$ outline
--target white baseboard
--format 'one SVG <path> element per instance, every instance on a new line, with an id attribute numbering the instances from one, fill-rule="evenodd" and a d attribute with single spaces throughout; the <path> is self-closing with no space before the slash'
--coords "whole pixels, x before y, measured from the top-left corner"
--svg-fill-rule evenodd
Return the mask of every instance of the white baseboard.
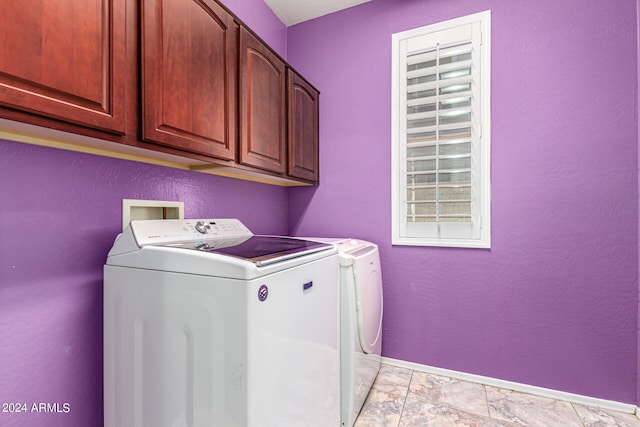
<path id="1" fill-rule="evenodd" d="M 638 407 L 635 405 L 570 393 L 519 383 L 488 377 L 451 370 L 414 363 L 386 357 L 382 357 L 382 363 L 414 370 L 448 377 L 495 387 L 502 388 L 524 393 L 566 401 L 573 403 L 626 413 L 635 414 L 639 419 Z"/>

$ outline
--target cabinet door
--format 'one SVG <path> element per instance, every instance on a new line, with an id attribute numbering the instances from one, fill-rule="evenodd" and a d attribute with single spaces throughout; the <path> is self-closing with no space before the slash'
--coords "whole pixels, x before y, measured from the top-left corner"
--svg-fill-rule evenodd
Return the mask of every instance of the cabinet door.
<path id="1" fill-rule="evenodd" d="M 240 163 L 279 173 L 286 173 L 286 134 L 285 91 L 286 78 L 284 62 L 246 29 L 241 28 L 240 67 L 241 71 L 240 84 Z"/>
<path id="2" fill-rule="evenodd" d="M 179 149 L 224 159 L 235 159 L 237 135 L 236 121 L 237 89 L 237 26 L 233 17 L 213 0 L 143 0 L 142 22 L 143 108 L 143 140 Z"/>
<path id="3" fill-rule="evenodd" d="M 319 99 L 319 92 L 292 70 L 290 68 L 287 75 L 288 85 L 288 174 L 293 177 L 318 182 L 319 165 L 318 161 L 319 113 L 318 109 Z"/>
<path id="4" fill-rule="evenodd" d="M 125 0 L 39 1 L 28 1 L 0 0 L 0 98 L 0 106 L 7 107 L 122 135 L 125 130 Z"/>

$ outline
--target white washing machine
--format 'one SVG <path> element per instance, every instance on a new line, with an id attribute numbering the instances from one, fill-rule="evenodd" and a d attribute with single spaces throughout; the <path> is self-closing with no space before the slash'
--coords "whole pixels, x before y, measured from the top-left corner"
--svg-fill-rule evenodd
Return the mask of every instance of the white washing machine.
<path id="1" fill-rule="evenodd" d="M 338 297 L 339 268 L 335 246 L 301 239 L 253 235 L 240 221 L 232 219 L 207 220 L 133 221 L 116 240 L 104 268 L 104 410 L 106 427 L 193 427 L 336 426 L 340 423 L 340 373 Z"/>
<path id="2" fill-rule="evenodd" d="M 383 296 L 382 280 L 378 246 L 373 243 L 355 239 L 313 239 L 315 240 L 336 245 L 339 251 L 341 286 L 340 296 L 341 376 L 341 426 L 353 426 L 380 368 L 382 336 Z"/>

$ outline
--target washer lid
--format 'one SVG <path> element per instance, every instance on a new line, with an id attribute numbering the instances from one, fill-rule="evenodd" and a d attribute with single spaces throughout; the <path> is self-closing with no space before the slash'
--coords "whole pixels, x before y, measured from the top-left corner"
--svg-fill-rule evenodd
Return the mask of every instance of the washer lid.
<path id="1" fill-rule="evenodd" d="M 107 258 L 107 265 L 206 275 L 229 278 L 248 279 L 269 274 L 309 262 L 316 259 L 337 254 L 337 250 L 333 245 L 301 239 L 277 236 L 255 236 L 237 219 L 195 219 L 193 220 L 163 220 L 133 221 L 117 238 Z"/>
<path id="2" fill-rule="evenodd" d="M 276 236 L 256 236 L 237 219 L 196 219 L 192 220 L 164 220 L 132 221 L 115 242 L 109 256 L 138 251 L 147 246 L 165 247 L 175 249 L 196 250 L 230 256 L 251 262 L 258 266 L 267 265 L 292 258 L 334 248 L 330 244 L 296 238 Z"/>
<path id="3" fill-rule="evenodd" d="M 355 276 L 355 289 L 359 342 L 364 353 L 379 353 L 382 333 L 383 291 L 380 270 L 379 252 L 377 246 L 371 245 L 351 253 L 354 261 L 353 265 Z"/>
<path id="4" fill-rule="evenodd" d="M 192 246 L 189 248 L 235 257 L 249 261 L 259 266 L 267 265 L 293 258 L 329 249 L 333 249 L 331 245 L 323 243 L 287 237 L 255 235 L 241 242 L 233 242 L 236 244 L 223 247 L 215 245 L 210 247 L 207 241 Z"/>

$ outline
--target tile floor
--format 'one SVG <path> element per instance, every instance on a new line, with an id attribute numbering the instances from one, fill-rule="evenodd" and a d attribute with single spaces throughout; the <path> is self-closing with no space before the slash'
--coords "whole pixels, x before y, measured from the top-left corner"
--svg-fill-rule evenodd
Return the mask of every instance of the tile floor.
<path id="1" fill-rule="evenodd" d="M 445 427 L 449 426 L 500 427 L 536 426 L 545 427 L 598 427 L 602 426 L 629 427 L 640 427 L 640 420 L 635 415 L 610 411 L 552 399 L 450 378 L 399 367 L 383 364 L 354 427 L 417 427 L 430 426 Z"/>

